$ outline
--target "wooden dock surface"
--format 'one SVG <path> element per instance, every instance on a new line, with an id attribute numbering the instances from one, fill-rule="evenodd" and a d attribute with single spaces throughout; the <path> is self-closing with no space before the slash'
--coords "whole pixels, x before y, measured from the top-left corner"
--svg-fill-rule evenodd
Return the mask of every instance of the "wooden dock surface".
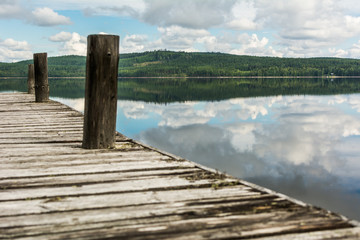
<path id="1" fill-rule="evenodd" d="M 83 115 L 58 102 L 34 103 L 34 95 L 20 93 L 0 93 L 0 239 L 248 239 L 360 239 L 360 228 L 358 224 L 338 215 L 319 208 L 307 205 L 235 178 L 206 169 L 188 161 L 140 144 L 119 134 L 117 140 L 115 149 L 97 150 L 86 150 L 81 148 L 83 119 Z"/>

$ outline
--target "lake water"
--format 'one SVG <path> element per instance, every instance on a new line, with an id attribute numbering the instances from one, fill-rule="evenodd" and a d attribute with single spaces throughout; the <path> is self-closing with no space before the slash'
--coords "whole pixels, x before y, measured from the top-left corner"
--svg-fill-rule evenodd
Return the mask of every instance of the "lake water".
<path id="1" fill-rule="evenodd" d="M 222 98 L 217 93 L 223 89 L 220 85 L 210 90 L 196 80 L 189 85 L 184 81 L 172 81 L 173 87 L 163 91 L 160 83 L 156 82 L 156 87 L 139 87 L 140 82 L 119 82 L 119 91 L 123 90 L 124 97 L 119 96 L 117 113 L 117 130 L 127 136 L 147 144 L 183 157 L 190 160 L 285 194 L 308 203 L 323 207 L 360 221 L 360 94 L 355 93 L 360 86 L 360 78 L 340 86 L 333 95 L 309 95 L 301 91 L 296 84 L 288 89 L 291 95 L 266 93 L 255 90 L 246 90 L 246 94 L 252 91 L 262 96 L 243 97 L 236 94 Z M 51 98 L 64 103 L 83 112 L 83 81 L 72 83 L 68 80 L 58 80 L 50 84 L 53 93 Z M 326 83 L 319 81 L 325 92 L 317 91 L 321 94 L 328 94 L 335 89 L 332 80 Z M 7 86 L 0 84 L 0 91 L 25 91 L 24 87 Z M 179 89 L 188 89 L 187 94 L 197 88 L 204 96 L 178 94 Z M 301 95 L 294 92 L 296 87 Z M 67 84 L 60 84 L 60 81 L 67 82 Z M 343 93 L 351 90 L 351 94 Z M 172 84 L 166 82 L 167 87 Z M 314 87 L 310 92 L 319 87 Z"/>

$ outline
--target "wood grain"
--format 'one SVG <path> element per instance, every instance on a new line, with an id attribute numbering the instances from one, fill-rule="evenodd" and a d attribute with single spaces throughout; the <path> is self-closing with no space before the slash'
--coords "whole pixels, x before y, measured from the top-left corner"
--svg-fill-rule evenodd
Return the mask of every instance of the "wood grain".
<path id="1" fill-rule="evenodd" d="M 86 73 L 85 96 L 84 122 L 83 143 L 83 147 L 87 149 L 109 148 L 113 148 L 115 143 L 116 122 L 117 102 L 118 62 L 119 64 L 119 36 L 113 35 L 106 35 L 101 34 L 97 35 L 89 35 L 87 39 L 87 50 Z"/>
<path id="2" fill-rule="evenodd" d="M 48 68 L 47 53 L 35 53 L 33 59 L 34 57 L 34 62 L 35 82 L 35 101 L 38 102 L 45 102 L 49 100 L 49 94 L 48 73 Z"/>

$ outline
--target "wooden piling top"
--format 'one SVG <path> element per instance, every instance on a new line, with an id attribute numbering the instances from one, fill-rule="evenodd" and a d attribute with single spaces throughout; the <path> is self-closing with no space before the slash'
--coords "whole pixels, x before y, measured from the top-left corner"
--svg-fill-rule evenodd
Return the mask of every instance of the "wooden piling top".
<path id="1" fill-rule="evenodd" d="M 358 223 L 326 210 L 308 205 L 227 175 L 203 168 L 196 164 L 146 146 L 118 134 L 114 149 L 87 150 L 82 148 L 83 115 L 76 111 L 58 102 L 35 103 L 32 95 L 21 93 L 0 93 L 0 239 L 249 239 L 360 239 L 360 228 Z"/>

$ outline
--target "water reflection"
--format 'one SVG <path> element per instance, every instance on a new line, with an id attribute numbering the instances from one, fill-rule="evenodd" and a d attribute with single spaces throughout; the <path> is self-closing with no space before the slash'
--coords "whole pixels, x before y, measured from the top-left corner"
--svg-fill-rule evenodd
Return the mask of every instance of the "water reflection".
<path id="1" fill-rule="evenodd" d="M 356 147 L 360 145 L 360 95 L 322 96 L 301 96 L 240 98 L 217 102 L 188 102 L 163 105 L 142 102 L 126 101 L 119 101 L 119 110 L 118 130 L 143 142 L 206 165 L 284 193 L 299 199 L 337 211 L 356 219 L 360 219 L 360 174 L 360 149 Z M 147 123 L 146 127 L 138 128 L 128 127 L 130 121 L 132 125 Z"/>

